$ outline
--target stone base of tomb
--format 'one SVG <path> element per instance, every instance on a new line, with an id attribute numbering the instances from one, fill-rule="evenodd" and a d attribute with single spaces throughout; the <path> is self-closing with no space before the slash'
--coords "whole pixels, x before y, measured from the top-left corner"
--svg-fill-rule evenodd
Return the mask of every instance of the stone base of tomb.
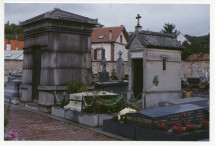
<path id="1" fill-rule="evenodd" d="M 48 105 L 38 104 L 38 111 L 46 113 L 51 113 L 52 110 L 51 109 L 53 105 Z"/>
<path id="2" fill-rule="evenodd" d="M 19 99 L 16 97 L 4 97 L 4 101 L 12 104 L 18 105 L 19 103 Z"/>
<path id="3" fill-rule="evenodd" d="M 193 141 L 205 139 L 209 139 L 209 131 L 208 129 L 204 130 L 199 130 L 191 132 L 185 132 L 181 134 L 175 134 L 168 132 L 158 130 L 154 129 L 146 128 L 141 127 L 127 124 L 123 124 L 117 121 L 109 120 L 104 120 L 103 123 L 103 130 L 106 131 L 119 135 L 133 139 L 137 140 L 152 141 Z"/>
<path id="4" fill-rule="evenodd" d="M 69 109 L 65 109 L 58 107 L 53 106 L 52 109 L 52 115 L 69 120 L 83 124 L 88 126 L 95 127 L 103 126 L 103 120 L 110 119 L 115 115 L 116 115 L 116 113 L 108 114 L 95 114 L 87 113 L 80 111 L 74 109 L 74 110 Z"/>

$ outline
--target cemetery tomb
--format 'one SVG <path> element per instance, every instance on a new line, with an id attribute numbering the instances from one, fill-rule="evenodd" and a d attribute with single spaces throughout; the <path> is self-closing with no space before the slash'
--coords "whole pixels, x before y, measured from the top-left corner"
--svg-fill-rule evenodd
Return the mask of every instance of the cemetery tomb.
<path id="1" fill-rule="evenodd" d="M 99 92 L 95 95 L 95 93 L 97 92 L 87 92 L 72 94 L 70 94 L 70 101 L 68 105 L 64 106 L 64 109 L 68 109 L 72 110 L 81 111 L 83 106 L 82 103 L 83 105 L 83 101 L 82 97 L 83 97 L 87 100 L 92 100 L 94 96 L 96 96 L 99 100 L 99 98 L 108 99 L 115 98 L 119 96 L 119 94 L 111 93 L 106 91 L 102 91 L 100 92 Z"/>
<path id="2" fill-rule="evenodd" d="M 93 19 L 82 16 L 68 12 L 55 8 L 55 9 L 42 14 L 38 16 L 32 18 L 20 23 L 23 28 L 25 39 L 24 54 L 22 83 L 21 87 L 23 92 L 22 91 L 21 105 L 25 106 L 26 103 L 34 101 L 38 102 L 38 110 L 44 112 L 51 112 L 51 108 L 54 104 L 54 91 L 61 92 L 65 91 L 68 83 L 76 80 L 80 80 L 88 86 L 91 86 L 92 81 L 91 50 L 91 43 L 90 39 L 92 30 L 97 23 L 97 19 Z"/>
<path id="3" fill-rule="evenodd" d="M 170 99 L 177 99 L 181 98 L 181 52 L 183 48 L 181 44 L 174 35 L 170 34 L 166 34 L 158 32 L 144 31 L 139 23 L 140 16 L 135 17 L 139 20 L 138 21 L 135 31 L 130 40 L 125 47 L 128 49 L 128 60 L 129 66 L 128 70 L 129 76 L 129 81 L 127 97 L 130 98 L 134 95 L 134 97 L 138 97 L 140 99 L 145 96 L 145 106 L 143 102 L 143 108 L 151 108 L 158 107 L 158 102 L 167 101 Z M 152 81 L 155 76 L 158 76 L 159 80 L 159 84 L 156 86 L 154 86 Z"/>

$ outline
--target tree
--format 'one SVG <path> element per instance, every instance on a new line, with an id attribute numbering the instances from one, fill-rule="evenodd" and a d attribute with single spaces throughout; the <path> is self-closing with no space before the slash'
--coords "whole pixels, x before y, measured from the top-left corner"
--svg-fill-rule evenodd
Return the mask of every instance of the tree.
<path id="1" fill-rule="evenodd" d="M 210 53 L 210 41 L 209 43 L 210 38 L 210 34 L 208 34 L 208 35 L 196 37 L 187 35 L 185 35 L 191 43 L 192 44 L 189 44 L 186 42 L 183 43 L 184 48 L 182 52 L 182 60 L 186 60 L 189 55 L 203 53 L 203 54 L 207 54 Z"/>
<path id="2" fill-rule="evenodd" d="M 177 34 L 177 30 L 173 30 L 176 28 L 176 25 L 168 23 L 164 23 L 166 24 L 164 25 L 162 30 L 161 31 L 161 32 L 166 33 L 168 33 L 176 35 Z"/>
<path id="3" fill-rule="evenodd" d="M 99 23 L 96 25 L 96 28 L 100 28 L 105 27 L 103 24 Z"/>
<path id="4" fill-rule="evenodd" d="M 4 27 L 5 31 L 5 39 L 13 40 L 17 40 L 22 41 L 24 40 L 23 28 L 13 23 L 14 24 L 9 24 L 9 21 L 6 25 L 5 23 L 5 29 Z"/>

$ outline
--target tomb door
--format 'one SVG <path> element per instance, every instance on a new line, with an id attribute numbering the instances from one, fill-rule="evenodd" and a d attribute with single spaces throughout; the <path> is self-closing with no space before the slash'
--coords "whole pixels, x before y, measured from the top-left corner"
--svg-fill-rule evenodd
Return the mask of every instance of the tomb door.
<path id="1" fill-rule="evenodd" d="M 38 93 L 39 95 L 38 87 L 40 83 L 40 79 L 41 63 L 41 48 L 39 47 L 33 47 L 32 50 L 33 60 L 32 75 L 32 97 L 33 101 L 38 101 Z"/>
<path id="2" fill-rule="evenodd" d="M 134 97 L 138 97 L 138 99 L 141 99 L 142 98 L 143 82 L 143 59 L 132 59 L 133 73 L 133 89 Z"/>

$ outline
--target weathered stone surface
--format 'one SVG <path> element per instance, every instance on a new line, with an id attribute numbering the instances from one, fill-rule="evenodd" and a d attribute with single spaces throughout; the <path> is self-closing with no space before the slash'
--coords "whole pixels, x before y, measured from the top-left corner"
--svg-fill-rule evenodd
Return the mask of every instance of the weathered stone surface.
<path id="1" fill-rule="evenodd" d="M 125 74 L 124 73 L 124 61 L 121 56 L 122 54 L 121 50 L 118 54 L 119 54 L 119 57 L 116 62 L 116 75 L 120 80 L 124 78 Z"/>
<path id="2" fill-rule="evenodd" d="M 48 88 L 42 88 L 38 89 L 38 86 L 66 86 L 69 82 L 74 81 L 79 79 L 88 86 L 90 86 L 92 81 L 91 72 L 92 74 L 90 53 L 91 49 L 90 35 L 93 27 L 97 24 L 97 20 L 66 12 L 59 9 L 55 9 L 20 23 L 24 30 L 25 39 L 24 56 L 24 68 L 23 72 L 25 72 L 24 83 L 28 84 L 33 86 L 32 91 L 32 98 L 36 99 L 39 91 L 39 110 L 44 111 L 50 111 L 51 110 L 49 106 L 53 106 L 54 102 L 53 90 L 48 90 Z"/>
<path id="3" fill-rule="evenodd" d="M 98 114 L 92 115 L 94 114 L 82 113 L 81 113 L 79 117 L 79 123 L 93 127 L 95 127 L 99 126 Z"/>
<path id="4" fill-rule="evenodd" d="M 23 68 L 23 61 L 21 60 L 5 60 L 4 63 L 4 71 L 5 73 L 9 73 L 9 72 L 13 74 L 14 75 L 22 72 Z"/>
<path id="5" fill-rule="evenodd" d="M 52 115 L 63 118 L 65 117 L 65 110 L 63 108 L 57 107 L 52 107 Z"/>

